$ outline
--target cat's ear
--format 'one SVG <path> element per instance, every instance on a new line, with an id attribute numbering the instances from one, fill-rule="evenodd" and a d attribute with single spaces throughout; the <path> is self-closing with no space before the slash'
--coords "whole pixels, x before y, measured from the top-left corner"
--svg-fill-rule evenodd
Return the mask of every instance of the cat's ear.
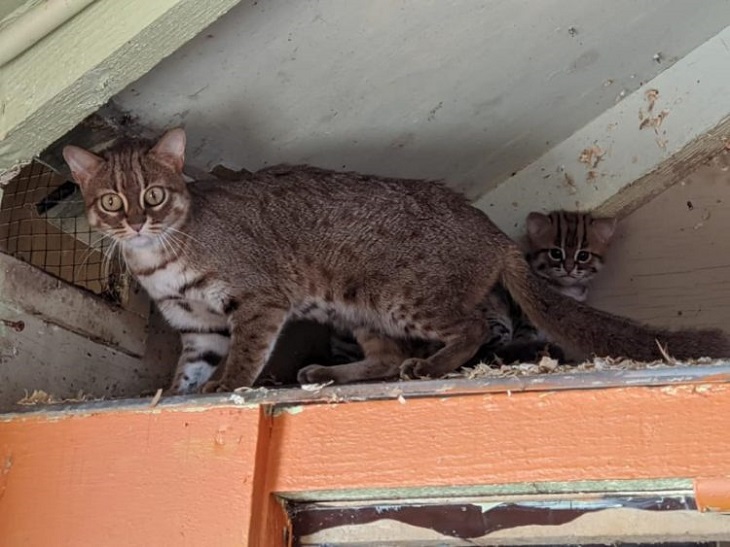
<path id="1" fill-rule="evenodd" d="M 600 218 L 596 219 L 593 219 L 591 223 L 591 227 L 596 235 L 603 244 L 608 244 L 615 232 L 617 222 L 615 218 Z"/>
<path id="2" fill-rule="evenodd" d="M 178 174 L 182 174 L 184 165 L 185 155 L 186 136 L 183 128 L 175 128 L 165 133 L 149 153 L 155 160 L 172 169 Z"/>
<path id="3" fill-rule="evenodd" d="M 543 236 L 551 230 L 552 224 L 549 216 L 538 212 L 531 212 L 528 216 L 526 220 L 527 233 L 531 241 L 540 240 Z"/>
<path id="4" fill-rule="evenodd" d="M 68 145 L 62 149 L 62 154 L 72 173 L 74 180 L 84 189 L 88 184 L 104 163 L 104 160 L 98 156 L 86 150 L 76 146 Z"/>

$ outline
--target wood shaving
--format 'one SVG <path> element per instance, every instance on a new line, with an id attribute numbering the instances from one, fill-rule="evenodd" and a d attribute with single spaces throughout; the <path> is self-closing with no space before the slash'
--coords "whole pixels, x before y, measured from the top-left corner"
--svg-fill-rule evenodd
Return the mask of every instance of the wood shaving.
<path id="1" fill-rule="evenodd" d="M 639 125 L 639 130 L 642 130 L 648 127 L 654 128 L 656 132 L 662 124 L 664 119 L 669 115 L 669 110 L 664 109 L 655 116 L 650 116 L 643 118 Z"/>
<path id="2" fill-rule="evenodd" d="M 596 145 L 593 146 L 588 148 L 586 148 L 582 151 L 579 157 L 580 162 L 588 165 L 592 169 L 596 168 L 598 164 L 602 159 L 606 152 Z"/>
<path id="3" fill-rule="evenodd" d="M 648 103 L 648 113 L 652 112 L 657 99 L 659 96 L 659 91 L 656 89 L 650 89 L 645 92 L 645 97 Z"/>
<path id="4" fill-rule="evenodd" d="M 160 387 L 156 392 L 150 403 L 150 407 L 152 408 L 156 407 L 160 400 L 162 396 L 163 391 Z"/>
<path id="5" fill-rule="evenodd" d="M 260 390 L 258 389 L 264 390 L 267 388 L 255 388 L 247 386 L 240 386 L 242 387 L 235 388 L 232 393 L 247 393 L 253 391 Z"/>
<path id="6" fill-rule="evenodd" d="M 554 359 L 547 356 L 543 356 L 538 364 L 538 367 L 541 372 L 550 372 L 556 369 L 559 365 L 558 361 Z"/>
<path id="7" fill-rule="evenodd" d="M 331 379 L 329 382 L 323 383 L 302 384 L 301 387 L 302 390 L 310 392 L 316 392 L 334 383 Z"/>
<path id="8" fill-rule="evenodd" d="M 660 340 L 655 340 L 659 350 L 663 357 L 665 362 L 668 364 L 675 365 L 677 364 L 677 362 L 674 358 L 670 356 L 666 349 L 659 341 Z"/>
<path id="9" fill-rule="evenodd" d="M 669 115 L 669 111 L 665 109 L 661 110 L 656 116 L 652 115 L 656 102 L 659 96 L 659 91 L 655 89 L 650 89 L 645 92 L 645 97 L 648 103 L 647 110 L 645 114 L 641 108 L 639 111 L 639 130 L 643 130 L 651 127 L 656 135 L 656 142 L 660 149 L 666 149 L 668 141 L 659 135 L 659 130 L 665 118 Z"/>
<path id="10" fill-rule="evenodd" d="M 493 365 L 482 363 L 470 368 L 465 367 L 459 371 L 447 375 L 446 378 L 480 379 L 487 378 L 502 378 L 536 376 L 556 374 L 565 374 L 588 373 L 604 371 L 623 371 L 670 368 L 677 365 L 693 365 L 712 364 L 715 360 L 708 358 L 703 358 L 684 361 L 680 363 L 670 357 L 671 363 L 664 359 L 648 362 L 635 361 L 630 359 L 606 358 L 597 358 L 577 364 L 560 364 L 548 357 L 543 357 L 539 363 L 525 363 L 505 365 Z"/>
<path id="11" fill-rule="evenodd" d="M 97 398 L 80 390 L 75 397 L 67 398 L 60 398 L 41 390 L 34 390 L 29 394 L 27 389 L 23 398 L 19 400 L 16 404 L 25 406 L 58 404 L 69 403 L 78 403 L 82 402 L 103 400 L 103 398 Z"/>

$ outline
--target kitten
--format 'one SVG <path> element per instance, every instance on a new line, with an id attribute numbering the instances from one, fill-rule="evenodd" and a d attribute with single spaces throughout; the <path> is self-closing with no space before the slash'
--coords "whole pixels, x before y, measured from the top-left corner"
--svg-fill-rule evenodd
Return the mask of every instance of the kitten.
<path id="1" fill-rule="evenodd" d="M 532 269 L 537 275 L 547 280 L 548 284 L 559 292 L 581 302 L 586 301 L 588 285 L 603 266 L 605 253 L 608 248 L 616 226 L 615 218 L 595 218 L 589 213 L 554 211 L 546 215 L 536 212 L 530 213 L 527 218 L 528 249 L 526 258 Z"/>
<path id="2" fill-rule="evenodd" d="M 587 297 L 588 286 L 603 266 L 604 256 L 615 230 L 615 218 L 594 218 L 590 213 L 572 212 L 557 210 L 546 215 L 538 212 L 531 212 L 526 219 L 527 235 L 527 250 L 525 257 L 533 272 L 543 279 L 551 289 L 583 303 Z M 501 301 L 500 309 L 508 311 L 493 324 L 492 332 L 495 339 L 482 348 L 479 356 L 486 360 L 497 358 L 503 362 L 523 361 L 534 362 L 547 346 L 549 355 L 561 361 L 565 360 L 563 352 L 546 333 L 536 328 L 503 287 L 498 286 L 495 292 Z"/>
<path id="3" fill-rule="evenodd" d="M 140 144 L 115 147 L 100 157 L 75 146 L 64 147 L 64 156 L 81 188 L 90 224 L 116 241 L 129 268 L 171 324 L 181 332 L 183 347 L 172 389 L 176 393 L 223 390 L 252 384 L 264 365 L 284 323 L 290 318 L 309 318 L 352 330 L 366 355 L 361 362 L 329 367 L 311 365 L 298 372 L 301 383 L 329 381 L 343 382 L 392 377 L 400 372 L 411 377 L 438 376 L 454 370 L 474 355 L 489 333 L 487 297 L 500 281 L 533 322 L 562 345 L 587 354 L 624 356 L 640 360 L 662 357 L 654 339 L 659 339 L 677 358 L 730 355 L 730 339 L 720 330 L 672 331 L 656 329 L 585 306 L 550 289 L 533 274 L 517 245 L 461 196 L 437 183 L 330 171 L 306 166 L 286 166 L 264 169 L 241 181 L 202 181 L 186 184 L 182 176 L 186 135 L 181 128 L 169 131 L 153 146 Z M 415 358 L 400 338 L 438 341 L 444 346 L 427 358 Z M 223 367 L 218 381 L 209 381 L 218 366 Z"/>
<path id="4" fill-rule="evenodd" d="M 527 249 L 525 256 L 533 272 L 546 280 L 548 286 L 565 295 L 581 302 L 586 301 L 588 286 L 603 266 L 603 258 L 615 230 L 615 219 L 605 218 L 593 218 L 590 213 L 573 212 L 558 210 L 546 215 L 538 212 L 531 212 L 526 219 L 527 237 Z M 498 284 L 492 292 L 487 319 L 490 326 L 491 337 L 466 365 L 474 365 L 481 361 L 488 362 L 498 359 L 503 362 L 525 361 L 533 363 L 548 348 L 547 353 L 561 361 L 565 359 L 561 349 L 550 343 L 546 333 L 536 329 L 504 288 Z M 337 364 L 352 362 L 362 359 L 362 350 L 350 333 L 333 332 L 330 343 L 333 361 Z"/>

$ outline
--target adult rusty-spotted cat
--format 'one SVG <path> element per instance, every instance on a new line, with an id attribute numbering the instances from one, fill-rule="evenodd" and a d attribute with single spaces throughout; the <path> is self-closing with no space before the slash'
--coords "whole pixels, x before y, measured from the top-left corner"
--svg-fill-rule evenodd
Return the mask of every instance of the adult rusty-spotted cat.
<path id="1" fill-rule="evenodd" d="M 497 282 L 501 282 L 535 324 L 564 346 L 588 354 L 627 356 L 638 360 L 659 358 L 656 338 L 678 358 L 730 355 L 730 339 L 719 330 L 669 331 L 651 328 L 585 306 L 548 288 L 532 273 L 518 246 L 461 196 L 439 184 L 418 180 L 405 180 L 330 171 L 306 166 L 267 168 L 239 182 L 203 181 L 186 184 L 182 177 L 186 136 L 181 128 L 167 132 L 154 146 L 138 144 L 116 147 L 100 157 L 77 147 L 67 146 L 63 154 L 83 194 L 90 224 L 119 242 L 125 262 L 171 324 L 182 332 L 183 349 L 172 391 L 186 393 L 251 385 L 261 370 L 286 319 L 292 317 L 310 317 L 353 329 L 367 356 L 362 362 L 330 367 L 311 365 L 299 372 L 300 382 L 351 381 L 394 376 L 400 370 L 412 376 L 438 376 L 453 370 L 469 359 L 488 335 L 485 300 Z M 409 358 L 394 337 L 411 337 L 441 341 L 444 346 L 428 358 Z M 225 365 L 218 381 L 207 381 L 225 357 Z"/>
<path id="2" fill-rule="evenodd" d="M 613 218 L 594 218 L 591 213 L 557 210 L 546 214 L 531 212 L 526 219 L 526 248 L 525 257 L 532 270 L 554 290 L 581 302 L 586 300 L 589 285 L 603 266 L 604 256 L 614 232 L 616 224 Z M 534 361 L 544 350 L 550 338 L 534 326 L 506 290 L 498 283 L 490 296 L 487 317 L 490 327 L 490 337 L 468 364 L 472 365 L 482 360 L 489 362 L 497 358 L 503 362 L 524 361 Z M 333 362 L 343 364 L 363 359 L 362 350 L 350 334 L 336 331 L 332 334 L 330 342 Z M 563 359 L 562 350 L 551 344 L 547 350 L 555 357 Z"/>

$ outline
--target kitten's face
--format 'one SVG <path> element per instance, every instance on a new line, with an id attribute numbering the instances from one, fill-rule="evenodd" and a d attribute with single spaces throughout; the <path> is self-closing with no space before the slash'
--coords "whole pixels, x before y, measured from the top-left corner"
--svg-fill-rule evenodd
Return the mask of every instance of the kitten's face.
<path id="1" fill-rule="evenodd" d="M 151 149 L 139 148 L 126 148 L 109 151 L 103 158 L 77 147 L 67 146 L 63 153 L 76 181 L 81 186 L 90 225 L 96 229 L 129 247 L 145 247 L 156 242 L 162 242 L 167 238 L 175 239 L 175 231 L 183 224 L 190 210 L 190 199 L 182 174 L 185 140 L 182 130 L 177 129 L 169 132 Z"/>
<path id="2" fill-rule="evenodd" d="M 590 214 L 564 211 L 555 211 L 549 214 L 531 213 L 527 219 L 530 263 L 534 271 L 539 275 L 566 287 L 588 284 L 603 266 L 603 257 L 615 229 L 615 219 L 593 219 Z"/>

